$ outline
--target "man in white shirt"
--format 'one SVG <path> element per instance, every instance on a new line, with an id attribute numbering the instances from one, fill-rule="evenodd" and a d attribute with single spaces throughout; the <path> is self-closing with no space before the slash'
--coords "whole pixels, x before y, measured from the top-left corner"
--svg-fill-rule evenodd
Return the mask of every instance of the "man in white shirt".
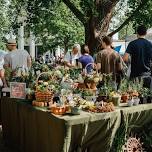
<path id="1" fill-rule="evenodd" d="M 71 52 L 67 52 L 64 58 L 64 62 L 66 66 L 70 67 L 74 67 L 77 66 L 78 60 L 79 59 L 81 55 L 80 51 L 81 49 L 80 50 L 80 45 L 79 44 L 75 44 L 73 47 Z"/>
<path id="2" fill-rule="evenodd" d="M 22 68 L 22 67 L 26 68 L 30 68 L 31 66 L 31 58 L 29 54 L 26 50 L 18 50 L 17 47 L 16 40 L 12 39 L 9 39 L 7 43 L 7 48 L 9 51 L 9 53 L 5 56 L 4 61 L 5 61 L 4 65 L 5 69 L 6 67 L 10 67 L 13 71 L 14 70 L 17 68 Z"/>

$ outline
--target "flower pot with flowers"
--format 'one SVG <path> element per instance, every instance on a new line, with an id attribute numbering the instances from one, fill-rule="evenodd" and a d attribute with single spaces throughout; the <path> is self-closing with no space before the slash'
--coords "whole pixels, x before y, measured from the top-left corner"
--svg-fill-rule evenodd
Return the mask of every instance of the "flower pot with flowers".
<path id="1" fill-rule="evenodd" d="M 82 93 L 82 97 L 88 101 L 92 101 L 95 102 L 97 97 L 92 91 L 88 90 L 83 90 Z"/>
<path id="2" fill-rule="evenodd" d="M 129 83 L 128 79 L 123 79 L 121 82 L 120 86 L 119 91 L 121 94 L 121 99 L 123 103 L 127 103 L 127 102 L 129 98 L 128 87 Z"/>
<path id="3" fill-rule="evenodd" d="M 147 103 L 148 96 L 150 96 L 150 90 L 147 88 L 141 88 L 140 93 L 140 103 L 143 104 Z"/>

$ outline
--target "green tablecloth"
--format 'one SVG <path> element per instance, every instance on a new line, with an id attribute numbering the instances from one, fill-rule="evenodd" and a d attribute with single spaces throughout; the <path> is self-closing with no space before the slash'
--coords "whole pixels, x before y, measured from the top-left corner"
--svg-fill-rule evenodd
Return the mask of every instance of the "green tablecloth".
<path id="1" fill-rule="evenodd" d="M 123 123 L 126 125 L 124 126 L 131 127 L 141 127 L 148 123 L 152 122 L 152 104 L 143 104 L 145 105 L 140 105 L 133 107 L 129 108 L 131 107 L 122 108 L 124 109 L 121 110 Z"/>
<path id="2" fill-rule="evenodd" d="M 143 143 L 143 147 L 146 152 L 150 152 L 152 149 L 152 104 L 142 104 L 144 105 L 140 105 L 131 107 L 122 107 L 120 108 L 121 114 L 121 124 L 118 130 L 117 131 L 115 139 L 113 145 L 113 151 L 111 152 L 121 152 L 122 150 L 122 146 L 128 141 L 126 140 L 130 138 L 129 137 L 140 139 L 140 142 Z"/>
<path id="3" fill-rule="evenodd" d="M 22 100 L 13 99 L 7 98 L 3 98 L 1 103 L 2 109 L 2 119 L 3 131 L 4 139 L 8 144 L 13 146 L 22 152 L 79 152 L 83 152 L 87 150 L 87 152 L 109 152 L 116 132 L 119 126 L 120 126 L 121 116 L 120 110 L 116 110 L 115 112 L 99 114 L 91 114 L 83 111 L 80 115 L 76 116 L 56 116 L 51 114 L 45 110 L 40 108 L 33 107 L 29 104 L 25 102 L 21 102 Z"/>

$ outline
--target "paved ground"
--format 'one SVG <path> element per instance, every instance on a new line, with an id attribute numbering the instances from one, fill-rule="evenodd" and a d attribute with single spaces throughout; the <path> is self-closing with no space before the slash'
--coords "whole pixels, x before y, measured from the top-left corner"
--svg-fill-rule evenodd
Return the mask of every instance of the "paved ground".
<path id="1" fill-rule="evenodd" d="M 16 152 L 12 150 L 11 150 L 5 146 L 4 145 L 2 138 L 2 127 L 0 125 L 0 152 Z"/>

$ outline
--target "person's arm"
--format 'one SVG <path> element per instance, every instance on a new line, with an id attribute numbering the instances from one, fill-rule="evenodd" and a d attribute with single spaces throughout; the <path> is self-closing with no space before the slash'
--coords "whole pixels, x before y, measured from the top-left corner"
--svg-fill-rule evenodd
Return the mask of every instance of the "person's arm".
<path id="1" fill-rule="evenodd" d="M 129 54 L 130 56 L 133 52 L 133 47 L 132 42 L 130 43 L 129 44 L 123 57 L 124 62 L 128 62 L 129 60 Z"/>
<path id="2" fill-rule="evenodd" d="M 64 61 L 64 64 L 69 67 L 74 67 L 72 64 L 66 61 Z"/>
<path id="3" fill-rule="evenodd" d="M 10 67 L 10 60 L 8 55 L 5 55 L 4 60 L 4 68 L 6 68 Z"/>
<path id="4" fill-rule="evenodd" d="M 127 53 L 125 53 L 123 57 L 123 61 L 126 62 L 130 61 L 129 60 L 129 54 Z"/>
<path id="5" fill-rule="evenodd" d="M 68 67 L 74 67 L 70 62 L 70 56 L 69 52 L 67 52 L 64 58 L 64 64 Z"/>
<path id="6" fill-rule="evenodd" d="M 82 68 L 81 57 L 78 59 L 78 67 L 81 68 Z"/>

